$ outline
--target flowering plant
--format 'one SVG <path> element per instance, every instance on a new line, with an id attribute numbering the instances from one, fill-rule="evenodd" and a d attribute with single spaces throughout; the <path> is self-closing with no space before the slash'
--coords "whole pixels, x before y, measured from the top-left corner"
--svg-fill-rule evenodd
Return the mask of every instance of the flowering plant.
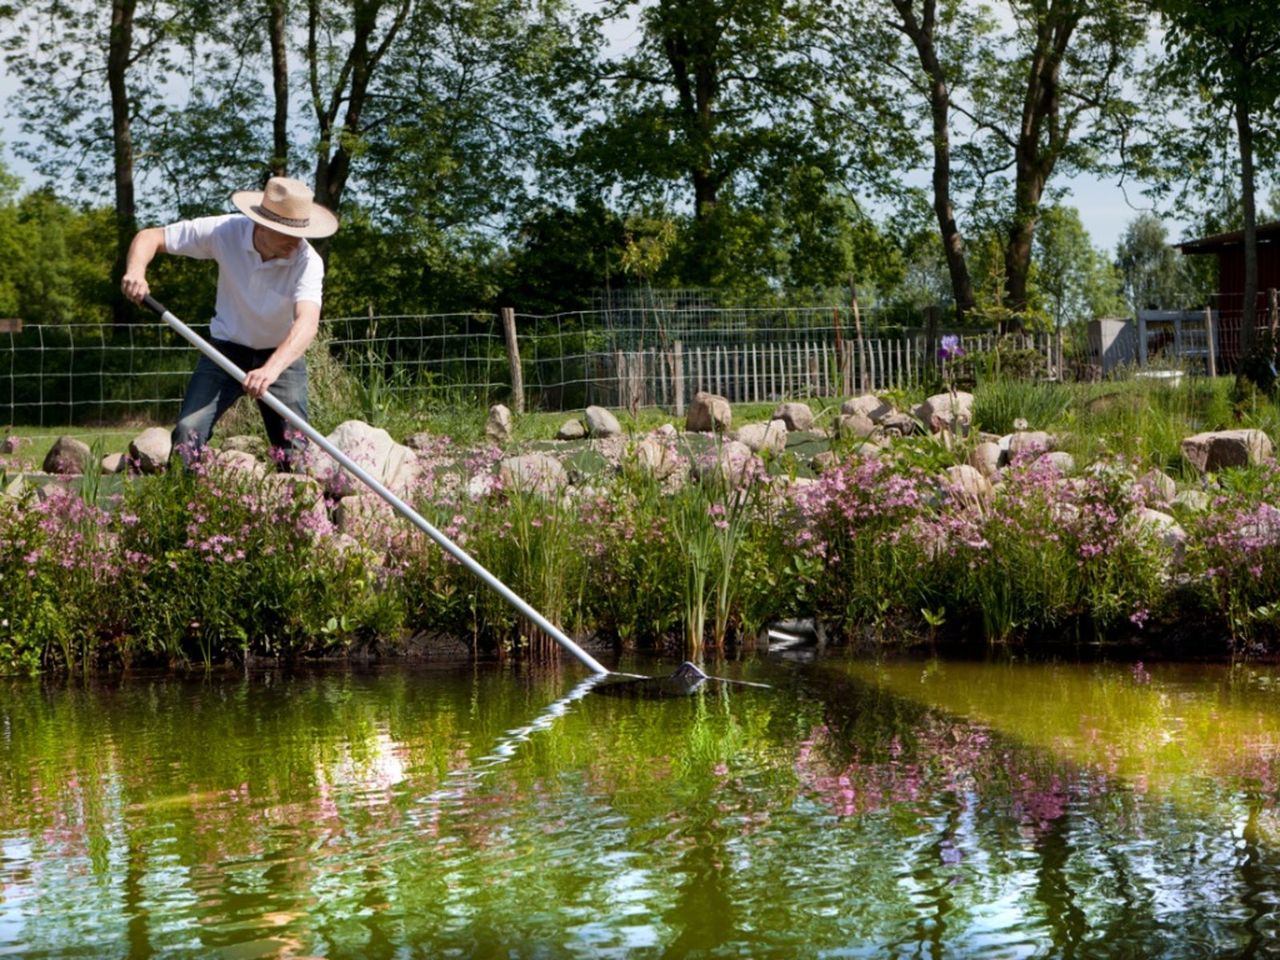
<path id="1" fill-rule="evenodd" d="M 962 346 L 960 336 L 955 334 L 949 334 L 942 337 L 937 354 L 939 359 L 944 363 L 965 356 L 965 352 Z"/>

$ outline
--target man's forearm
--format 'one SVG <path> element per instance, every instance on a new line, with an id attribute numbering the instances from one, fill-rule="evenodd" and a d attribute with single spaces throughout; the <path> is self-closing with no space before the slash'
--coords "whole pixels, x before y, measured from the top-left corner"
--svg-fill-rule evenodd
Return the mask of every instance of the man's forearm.
<path id="1" fill-rule="evenodd" d="M 164 229 L 159 227 L 145 229 L 136 234 L 127 252 L 125 272 L 120 286 L 125 296 L 136 302 L 140 302 L 149 292 L 149 286 L 146 280 L 146 271 L 156 254 L 165 251 Z"/>

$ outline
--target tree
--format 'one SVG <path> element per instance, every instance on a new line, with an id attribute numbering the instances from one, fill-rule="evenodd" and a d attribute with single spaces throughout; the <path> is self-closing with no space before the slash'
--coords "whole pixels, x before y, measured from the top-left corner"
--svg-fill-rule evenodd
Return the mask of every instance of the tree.
<path id="1" fill-rule="evenodd" d="M 1244 235 L 1245 277 L 1241 329 L 1241 359 L 1247 358 L 1255 336 L 1258 283 L 1257 242 L 1257 167 L 1260 159 L 1267 163 L 1277 156 L 1276 103 L 1280 96 L 1280 16 L 1273 7 L 1244 0 L 1152 0 L 1166 28 L 1165 57 L 1153 74 L 1154 83 L 1178 92 L 1194 123 L 1190 138 L 1185 130 L 1175 139 L 1165 139 L 1166 154 L 1188 175 L 1184 183 L 1204 183 L 1205 166 L 1201 162 L 1223 125 L 1234 125 L 1238 183 Z"/>
<path id="2" fill-rule="evenodd" d="M 1152 213 L 1143 213 L 1130 222 L 1118 244 L 1116 264 L 1123 278 L 1125 298 L 1132 313 L 1145 309 L 1174 309 L 1191 305 L 1192 287 L 1181 255 L 1167 241 L 1167 231 L 1162 221 Z"/>
<path id="3" fill-rule="evenodd" d="M 1054 330 L 1059 330 L 1069 323 L 1119 314 L 1124 308 L 1121 277 L 1106 255 L 1094 247 L 1076 208 L 1056 205 L 1043 211 L 1035 237 L 1035 258 L 1032 276 Z"/>
<path id="4" fill-rule="evenodd" d="M 823 55 L 819 2 L 715 0 L 619 0 L 583 21 L 583 57 L 564 72 L 567 80 L 557 101 L 561 123 L 575 134 L 563 153 L 561 169 L 571 172 L 579 188 L 608 198 L 626 213 L 655 203 L 683 217 L 677 267 L 685 284 L 713 285 L 717 277 L 740 274 L 742 254 L 767 252 L 760 266 L 760 282 L 782 284 L 788 259 L 774 254 L 793 239 L 778 235 L 777 211 L 803 209 L 798 197 L 820 198 L 822 218 L 851 199 L 856 186 L 890 167 L 884 159 L 904 135 L 886 115 L 883 125 L 862 116 L 863 127 L 847 116 L 837 122 L 834 61 Z M 637 46 L 611 58 L 601 54 L 603 32 L 608 23 L 636 11 L 642 34 Z"/>
<path id="5" fill-rule="evenodd" d="M 1030 310 L 1028 289 L 1035 227 L 1053 175 L 1080 170 L 1105 171 L 1106 148 L 1117 140 L 1136 109 L 1122 95 L 1133 69 L 1135 53 L 1145 35 L 1145 21 L 1137 0 L 1006 0 L 1008 25 L 988 8 L 954 0 L 845 0 L 841 8 L 849 34 L 873 28 L 899 33 L 906 50 L 881 60 L 863 59 L 899 77 L 905 93 L 928 114 L 928 140 L 933 158 L 933 206 L 950 272 L 958 310 L 963 313 L 977 299 L 955 214 L 955 193 L 968 195 L 971 230 L 976 235 L 997 224 L 1003 235 L 1004 304 L 1014 317 Z"/>
<path id="6" fill-rule="evenodd" d="M 975 306 L 974 292 L 964 252 L 964 242 L 957 223 L 952 187 L 951 108 L 951 89 L 955 78 L 949 74 L 946 54 L 940 48 L 947 38 L 939 35 L 938 0 L 890 0 L 895 17 L 889 21 L 894 29 L 902 32 L 913 45 L 920 72 L 910 71 L 906 74 L 928 104 L 932 153 L 932 176 L 933 210 L 940 234 L 942 251 L 947 265 L 958 322 L 963 322 L 966 314 Z M 964 14 L 956 4 L 943 1 L 942 17 L 948 26 L 955 26 Z M 956 29 L 957 34 L 973 30 L 971 20 L 967 31 Z M 954 60 L 950 66 L 954 75 Z"/>
<path id="7" fill-rule="evenodd" d="M 365 129 L 364 115 L 377 69 L 402 29 L 412 6 L 412 0 L 346 0 L 332 3 L 321 0 L 308 0 L 306 52 L 310 99 L 315 114 L 317 135 L 314 191 L 317 202 L 338 211 L 351 172 L 353 157 L 359 152 Z"/>

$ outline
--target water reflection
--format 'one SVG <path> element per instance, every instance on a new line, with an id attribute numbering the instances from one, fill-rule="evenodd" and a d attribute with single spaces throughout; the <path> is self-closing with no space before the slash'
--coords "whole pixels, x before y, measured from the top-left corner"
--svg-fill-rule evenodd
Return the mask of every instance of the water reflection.
<path id="1" fill-rule="evenodd" d="M 62 688 L 9 683 L 0 692 L 0 954 L 163 956 L 750 956 L 983 957 L 1262 956 L 1279 953 L 1280 835 L 1274 772 L 1280 733 L 1275 674 L 1266 669 L 943 663 L 864 663 L 841 658 L 804 668 L 775 664 L 733 665 L 775 685 L 771 692 L 723 687 L 675 701 L 596 698 L 568 672 L 487 668 L 270 673 L 192 681 L 154 679 Z"/>

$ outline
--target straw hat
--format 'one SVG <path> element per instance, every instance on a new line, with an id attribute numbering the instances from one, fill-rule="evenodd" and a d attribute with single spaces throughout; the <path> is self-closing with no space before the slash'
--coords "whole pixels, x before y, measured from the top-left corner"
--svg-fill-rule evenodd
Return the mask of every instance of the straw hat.
<path id="1" fill-rule="evenodd" d="M 282 177 L 274 177 L 268 180 L 263 191 L 238 191 L 232 194 L 232 202 L 241 212 L 255 222 L 281 234 L 305 238 L 321 238 L 331 236 L 338 228 L 337 218 L 330 210 L 314 202 L 312 190 L 298 180 Z"/>

